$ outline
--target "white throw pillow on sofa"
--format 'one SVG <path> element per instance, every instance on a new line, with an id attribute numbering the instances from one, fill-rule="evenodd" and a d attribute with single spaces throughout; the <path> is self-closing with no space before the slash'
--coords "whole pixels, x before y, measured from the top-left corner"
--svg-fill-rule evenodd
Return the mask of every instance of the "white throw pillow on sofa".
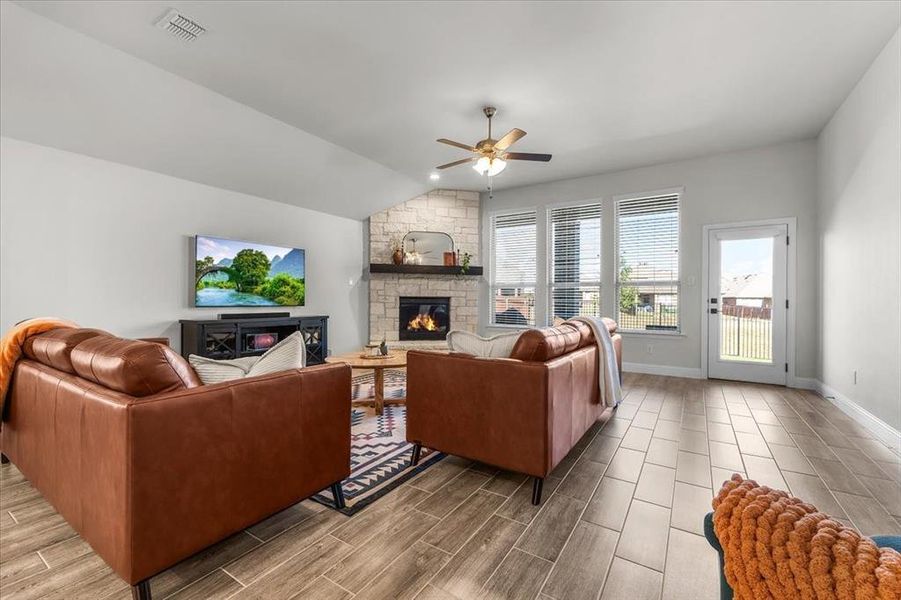
<path id="1" fill-rule="evenodd" d="M 246 376 L 250 377 L 293 369 L 305 368 L 306 348 L 301 332 L 295 332 L 266 351 L 255 364 L 251 367 Z"/>
<path id="2" fill-rule="evenodd" d="M 245 377 L 250 368 L 258 361 L 260 357 L 250 357 L 219 360 L 192 354 L 187 359 L 204 385 L 208 385 Z"/>
<path id="3" fill-rule="evenodd" d="M 305 367 L 306 350 L 302 336 L 299 332 L 295 332 L 268 350 L 262 355 L 258 357 L 248 357 L 233 359 L 218 360 L 191 354 L 188 359 L 203 384 L 208 385 L 225 381 Z"/>
<path id="4" fill-rule="evenodd" d="M 470 332 L 459 330 L 451 330 L 446 337 L 448 346 L 451 351 L 469 354 L 481 358 L 509 358 L 515 344 L 522 332 L 520 331 L 500 334 L 485 338 Z"/>

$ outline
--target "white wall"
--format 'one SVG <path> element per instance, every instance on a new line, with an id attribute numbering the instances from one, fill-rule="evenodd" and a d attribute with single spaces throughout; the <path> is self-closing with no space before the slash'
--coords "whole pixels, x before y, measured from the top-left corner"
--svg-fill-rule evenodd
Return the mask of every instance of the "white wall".
<path id="1" fill-rule="evenodd" d="M 901 429 L 901 260 L 901 73 L 901 33 L 896 33 L 818 137 L 818 226 L 820 261 L 819 295 L 821 340 L 817 374 L 829 393 L 840 395 L 897 429 Z"/>
<path id="2" fill-rule="evenodd" d="M 625 334 L 624 362 L 670 367 L 673 374 L 697 375 L 701 366 L 701 312 L 703 292 L 700 288 L 701 276 L 703 225 L 796 216 L 798 270 L 795 372 L 798 377 L 813 377 L 816 371 L 816 275 L 815 236 L 816 142 L 809 140 L 630 170 L 500 191 L 490 200 L 483 194 L 483 224 L 492 211 L 520 207 L 538 207 L 539 239 L 544 239 L 545 205 L 563 202 L 600 199 L 604 202 L 602 217 L 602 255 L 609 258 L 603 261 L 603 312 L 611 317 L 614 304 L 614 261 L 608 259 L 614 255 L 614 214 L 612 198 L 619 195 L 682 187 L 681 224 L 682 336 Z M 489 304 L 485 289 L 479 323 L 487 330 Z M 538 252 L 539 277 L 546 273 L 547 255 Z M 648 344 L 653 346 L 653 354 L 647 352 Z M 489 235 L 483 234 L 484 243 L 488 243 Z M 489 256 L 487 246 L 482 255 Z"/>
<path id="3" fill-rule="evenodd" d="M 191 307 L 192 282 L 191 237 L 197 233 L 304 248 L 306 252 L 307 306 L 290 310 L 295 315 L 329 314 L 330 347 L 337 352 L 359 348 L 366 340 L 368 330 L 365 287 L 359 284 L 364 265 L 363 223 L 92 158 L 2 137 L 0 141 L 0 328 L 5 331 L 15 322 L 29 317 L 54 315 L 69 318 L 83 325 L 102 328 L 124 337 L 169 336 L 176 348 L 180 348 L 179 318 L 214 318 L 218 312 L 253 309 L 201 309 Z"/>

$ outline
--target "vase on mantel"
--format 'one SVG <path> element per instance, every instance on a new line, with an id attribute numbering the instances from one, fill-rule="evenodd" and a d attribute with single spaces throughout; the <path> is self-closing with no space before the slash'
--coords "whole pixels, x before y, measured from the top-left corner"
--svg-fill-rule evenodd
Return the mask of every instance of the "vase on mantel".
<path id="1" fill-rule="evenodd" d="M 399 265 L 403 264 L 404 255 L 402 249 L 398 248 L 393 251 L 392 256 L 392 261 L 394 265 Z"/>

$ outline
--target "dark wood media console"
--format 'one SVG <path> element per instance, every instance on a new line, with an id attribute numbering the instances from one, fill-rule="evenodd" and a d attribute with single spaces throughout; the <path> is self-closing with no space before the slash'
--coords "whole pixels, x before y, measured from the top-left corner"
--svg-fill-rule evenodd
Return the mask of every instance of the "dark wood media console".
<path id="1" fill-rule="evenodd" d="M 328 316 L 302 316 L 292 317 L 192 320 L 180 320 L 182 340 L 182 353 L 186 358 L 190 353 L 216 359 L 228 359 L 261 355 L 270 347 L 296 331 L 301 332 L 307 351 L 306 365 L 323 364 L 328 354 Z"/>

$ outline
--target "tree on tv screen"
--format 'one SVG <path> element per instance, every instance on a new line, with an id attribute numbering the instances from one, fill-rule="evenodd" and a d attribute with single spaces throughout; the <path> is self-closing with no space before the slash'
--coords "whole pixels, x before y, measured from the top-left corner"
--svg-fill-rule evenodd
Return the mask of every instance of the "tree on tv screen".
<path id="1" fill-rule="evenodd" d="M 304 301 L 305 285 L 303 281 L 297 278 L 284 273 L 279 273 L 274 277 L 266 281 L 259 289 L 259 294 L 276 302 L 281 305 L 303 305 Z"/>
<path id="2" fill-rule="evenodd" d="M 268 276 L 270 267 L 270 262 L 265 253 L 257 250 L 243 249 L 237 253 L 231 265 L 227 271 L 234 282 L 238 291 L 253 293 L 257 287 L 264 283 Z"/>

